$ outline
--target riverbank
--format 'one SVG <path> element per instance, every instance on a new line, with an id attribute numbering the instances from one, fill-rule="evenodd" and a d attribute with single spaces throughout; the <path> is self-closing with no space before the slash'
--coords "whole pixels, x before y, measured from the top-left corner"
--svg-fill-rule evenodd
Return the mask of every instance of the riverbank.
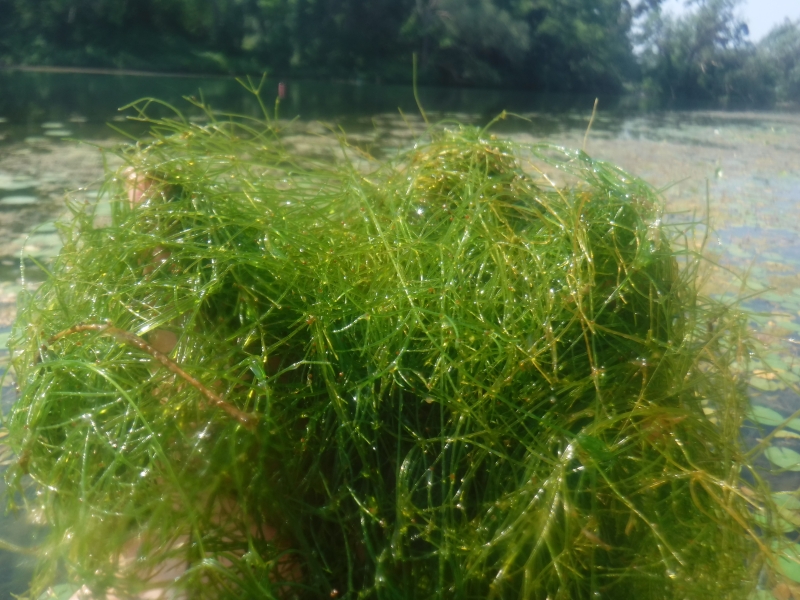
<path id="1" fill-rule="evenodd" d="M 209 78 L 231 78 L 231 74 L 179 72 L 171 72 L 117 68 L 105 68 L 44 65 L 40 66 L 30 65 L 0 65 L 0 72 L 54 73 L 63 74 L 113 75 L 118 76 L 149 77 L 182 78 L 194 78 L 198 77 Z"/>

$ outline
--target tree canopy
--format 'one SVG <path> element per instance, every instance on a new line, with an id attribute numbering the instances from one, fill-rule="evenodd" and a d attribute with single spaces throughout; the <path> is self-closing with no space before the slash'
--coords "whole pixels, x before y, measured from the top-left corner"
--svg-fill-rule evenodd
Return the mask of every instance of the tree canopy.
<path id="1" fill-rule="evenodd" d="M 213 66 L 213 62 L 313 75 L 379 77 L 386 80 L 409 79 L 409 55 L 418 52 L 422 79 L 451 84 L 496 84 L 556 91 L 619 91 L 634 63 L 628 32 L 632 13 L 628 0 L 211 0 L 0 0 L 4 52 L 9 61 L 43 63 L 62 61 L 99 66 L 182 68 Z"/>
<path id="2" fill-rule="evenodd" d="M 556 92 L 615 93 L 640 85 L 649 95 L 667 101 L 684 99 L 761 104 L 796 98 L 800 80 L 800 24 L 787 21 L 758 45 L 750 43 L 747 26 L 735 16 L 739 0 L 686 0 L 692 9 L 679 19 L 663 13 L 659 0 L 0 0 L 0 63 L 152 69 L 165 71 L 268 72 L 281 75 L 403 82 L 411 79 L 410 55 L 418 54 L 422 83 L 511 87 Z"/>

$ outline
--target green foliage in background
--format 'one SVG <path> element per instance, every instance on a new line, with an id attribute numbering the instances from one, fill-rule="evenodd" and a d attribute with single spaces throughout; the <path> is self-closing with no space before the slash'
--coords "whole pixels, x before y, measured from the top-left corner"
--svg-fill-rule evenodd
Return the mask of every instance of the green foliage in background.
<path id="1" fill-rule="evenodd" d="M 533 2 L 477 0 L 421 1 L 404 29 L 405 34 L 417 40 L 414 48 L 419 48 L 423 73 L 426 67 L 438 69 L 446 82 L 465 83 L 484 81 L 540 90 L 577 92 L 598 91 L 621 91 L 622 83 L 633 74 L 634 62 L 627 34 L 631 23 L 631 12 L 626 2 L 615 0 L 538 0 Z"/>
<path id="2" fill-rule="evenodd" d="M 46 64 L 224 72 L 269 70 L 285 74 L 409 81 L 408 62 L 413 51 L 419 53 L 422 81 L 456 84 L 489 84 L 557 91 L 619 91 L 634 62 L 628 35 L 632 14 L 625 0 L 320 0 L 143 0 L 139 2 L 91 1 L 0 0 L 0 50 L 6 61 L 24 64 Z"/>
<path id="3" fill-rule="evenodd" d="M 677 19 L 661 15 L 660 11 L 653 12 L 643 25 L 642 41 L 646 44 L 643 55 L 643 68 L 649 85 L 653 86 L 662 94 L 673 98 L 699 94 L 706 98 L 714 98 L 726 93 L 726 76 L 731 69 L 739 66 L 743 48 L 746 43 L 746 26 L 734 17 L 735 0 L 704 0 L 694 12 Z"/>
<path id="4" fill-rule="evenodd" d="M 775 82 L 775 94 L 778 100 L 785 102 L 797 102 L 800 97 L 800 21 L 792 23 L 788 22 L 774 29 L 759 45 L 759 66 L 766 69 Z"/>
<path id="5" fill-rule="evenodd" d="M 0 62 L 16 64 L 105 67 L 222 73 L 264 72 L 285 76 L 397 82 L 410 81 L 409 57 L 416 52 L 420 59 L 420 82 L 452 85 L 489 85 L 553 92 L 612 93 L 641 88 L 652 98 L 667 102 L 692 100 L 705 102 L 763 106 L 778 101 L 795 100 L 800 58 L 800 32 L 796 23 L 781 26 L 757 46 L 748 41 L 747 26 L 735 17 L 739 0 L 697 0 L 688 14 L 676 19 L 661 14 L 662 0 L 341 0 L 100 0 L 0 0 Z"/>
<path id="6" fill-rule="evenodd" d="M 692 12 L 680 18 L 665 17 L 658 10 L 650 12 L 644 21 L 637 40 L 643 45 L 641 65 L 645 89 L 658 98 L 674 100 L 688 98 L 735 105 L 770 106 L 776 99 L 791 100 L 785 88 L 791 85 L 792 72 L 800 69 L 800 30 L 797 24 L 788 23 L 777 28 L 758 45 L 749 43 L 747 25 L 734 15 L 739 0 L 701 0 Z"/>
<path id="7" fill-rule="evenodd" d="M 16 458 L 7 475 L 30 508 L 50 525 L 33 591 L 38 592 L 62 573 L 97 592 L 140 593 L 167 564 L 185 565 L 170 584 L 196 598 L 629 598 L 748 598 L 779 542 L 775 504 L 741 444 L 740 431 L 748 413 L 746 366 L 751 349 L 744 316 L 733 306 L 700 296 L 696 286 L 701 260 L 690 248 L 691 227 L 664 227 L 661 200 L 647 184 L 586 154 L 545 145 L 516 145 L 458 125 L 433 129 L 411 149 L 381 163 L 341 140 L 341 159 L 332 165 L 286 151 L 273 124 L 212 115 L 205 127 L 178 118 L 153 121 L 151 141 L 120 150 L 139 181 L 127 188 L 112 173 L 103 192 L 112 197 L 113 223 L 98 227 L 93 205 L 75 205 L 63 249 L 40 288 L 23 296 L 9 346 L 21 391 L 6 421 Z"/>

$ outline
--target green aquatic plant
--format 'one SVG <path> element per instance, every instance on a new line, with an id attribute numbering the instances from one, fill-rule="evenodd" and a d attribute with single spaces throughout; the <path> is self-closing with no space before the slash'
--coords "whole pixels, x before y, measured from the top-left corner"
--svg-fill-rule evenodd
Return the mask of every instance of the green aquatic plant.
<path id="1" fill-rule="evenodd" d="M 66 243 L 41 287 L 23 296 L 10 344 L 20 395 L 6 419 L 17 458 L 7 477 L 19 490 L 34 482 L 26 501 L 50 526 L 33 592 L 41 590 L 62 573 L 97 593 L 136 594 L 152 586 L 187 590 L 192 598 L 642 598 L 745 598 L 754 589 L 777 536 L 766 527 L 773 504 L 739 437 L 749 406 L 739 369 L 750 352 L 745 318 L 734 308 L 698 294 L 699 255 L 689 249 L 690 228 L 662 224 L 662 201 L 647 184 L 582 152 L 501 141 L 482 131 L 455 125 L 431 128 L 429 139 L 380 162 L 341 141 L 341 160 L 324 163 L 289 151 L 277 123 L 212 116 L 205 126 L 176 119 L 152 120 L 152 139 L 119 151 L 137 180 L 126 188 L 122 171 L 110 176 L 103 191 L 111 199 L 112 223 L 99 223 L 94 206 L 74 205 L 72 222 L 61 227 Z M 181 565 L 166 579 L 158 571 Z"/>

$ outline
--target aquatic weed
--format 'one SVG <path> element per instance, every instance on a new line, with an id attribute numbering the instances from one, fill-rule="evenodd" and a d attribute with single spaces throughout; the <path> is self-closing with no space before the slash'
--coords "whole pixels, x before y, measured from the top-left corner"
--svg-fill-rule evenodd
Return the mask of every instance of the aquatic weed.
<path id="1" fill-rule="evenodd" d="M 584 153 L 546 145 L 516 145 L 467 127 L 431 128 L 429 139 L 381 163 L 341 142 L 342 160 L 326 163 L 287 151 L 278 124 L 210 115 L 204 127 L 174 119 L 152 120 L 152 140 L 120 151 L 126 164 L 149 179 L 143 202 L 131 205 L 119 173 L 105 184 L 113 206 L 113 224 L 99 228 L 92 207 L 75 206 L 63 249 L 43 286 L 23 298 L 10 344 L 21 393 L 7 420 L 18 459 L 8 476 L 20 488 L 29 474 L 38 493 L 29 503 L 52 525 L 34 590 L 43 589 L 63 564 L 73 579 L 99 592 L 139 593 L 167 561 L 186 561 L 187 570 L 171 584 L 197 597 L 486 598 L 746 598 L 754 588 L 775 534 L 764 527 L 772 504 L 738 434 L 748 411 L 745 384 L 733 365 L 747 364 L 747 321 L 735 308 L 700 296 L 696 285 L 700 260 L 685 241 L 692 231 L 662 225 L 662 201 L 647 184 Z M 178 343 L 159 349 L 165 331 Z M 124 561 L 133 543 L 137 560 Z"/>

